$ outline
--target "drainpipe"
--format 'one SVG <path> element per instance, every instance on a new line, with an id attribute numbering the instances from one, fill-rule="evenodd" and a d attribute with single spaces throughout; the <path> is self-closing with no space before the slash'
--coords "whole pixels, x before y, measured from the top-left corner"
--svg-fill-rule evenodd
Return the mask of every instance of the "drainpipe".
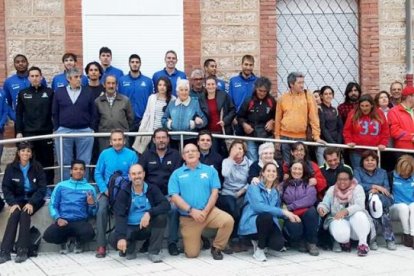
<path id="1" fill-rule="evenodd" d="M 406 76 L 406 85 L 409 86 L 413 86 L 413 63 L 412 42 L 412 38 L 413 40 L 412 31 L 412 0 L 406 0 L 406 65 L 407 69 Z"/>

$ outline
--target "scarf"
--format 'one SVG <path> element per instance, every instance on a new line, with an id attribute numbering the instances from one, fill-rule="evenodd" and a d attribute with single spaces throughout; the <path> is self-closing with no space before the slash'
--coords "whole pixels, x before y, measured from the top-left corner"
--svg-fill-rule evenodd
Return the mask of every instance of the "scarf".
<path id="1" fill-rule="evenodd" d="M 357 185 L 357 183 L 355 179 L 352 179 L 352 182 L 350 186 L 346 190 L 342 190 L 338 189 L 337 185 L 335 183 L 334 190 L 334 198 L 341 204 L 349 203 L 352 199 L 353 195 L 353 191 Z"/>

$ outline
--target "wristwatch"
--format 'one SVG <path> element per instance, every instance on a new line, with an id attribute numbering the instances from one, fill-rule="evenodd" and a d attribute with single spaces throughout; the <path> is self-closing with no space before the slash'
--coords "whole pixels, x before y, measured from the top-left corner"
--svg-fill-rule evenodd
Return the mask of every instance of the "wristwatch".
<path id="1" fill-rule="evenodd" d="M 190 206 L 187 210 L 188 215 L 191 211 L 192 209 L 192 206 Z"/>

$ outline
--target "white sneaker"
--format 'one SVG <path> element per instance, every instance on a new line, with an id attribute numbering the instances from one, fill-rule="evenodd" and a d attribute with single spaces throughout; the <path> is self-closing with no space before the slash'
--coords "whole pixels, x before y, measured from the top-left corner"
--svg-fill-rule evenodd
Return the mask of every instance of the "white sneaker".
<path id="1" fill-rule="evenodd" d="M 251 240 L 251 242 L 253 246 L 253 252 L 256 252 L 256 250 L 258 247 L 258 242 L 255 240 Z"/>
<path id="2" fill-rule="evenodd" d="M 264 262 L 268 260 L 267 259 L 263 249 L 258 248 L 254 251 L 253 258 L 256 260 L 260 262 Z"/>

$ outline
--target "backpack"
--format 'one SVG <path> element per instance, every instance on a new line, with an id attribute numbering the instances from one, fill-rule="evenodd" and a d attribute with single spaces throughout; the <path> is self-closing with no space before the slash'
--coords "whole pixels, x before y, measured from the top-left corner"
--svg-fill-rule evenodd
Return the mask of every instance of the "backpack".
<path id="1" fill-rule="evenodd" d="M 118 195 L 120 190 L 126 190 L 129 185 L 129 179 L 122 176 L 122 172 L 118 170 L 113 173 L 110 178 L 108 184 L 108 190 L 109 204 L 109 208 L 111 211 L 116 201 Z"/>

